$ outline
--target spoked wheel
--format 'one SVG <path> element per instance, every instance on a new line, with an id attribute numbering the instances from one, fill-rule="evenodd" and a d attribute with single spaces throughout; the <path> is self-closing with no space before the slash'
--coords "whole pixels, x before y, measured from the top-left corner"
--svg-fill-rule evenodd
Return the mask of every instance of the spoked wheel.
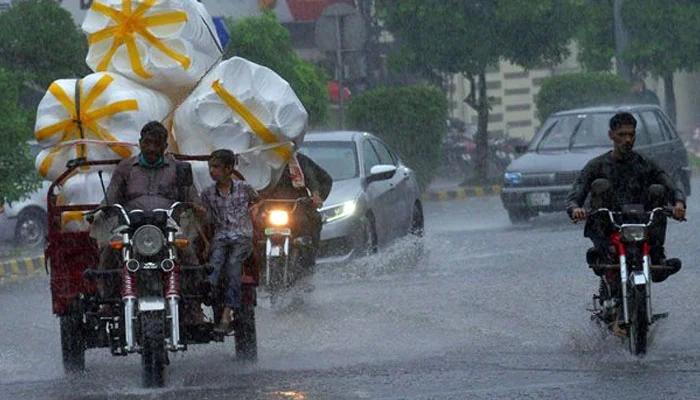
<path id="1" fill-rule="evenodd" d="M 63 363 L 64 369 L 66 373 L 76 373 L 84 371 L 85 367 L 85 346 L 84 331 L 82 321 L 82 316 L 77 307 L 71 307 L 70 314 L 60 317 L 60 333 Z"/>
<path id="2" fill-rule="evenodd" d="M 146 312 L 141 314 L 140 318 L 141 322 L 141 335 L 143 378 L 143 385 L 146 387 L 160 387 L 164 386 L 165 365 L 167 356 L 165 346 L 165 317 L 163 312 Z"/>
<path id="3" fill-rule="evenodd" d="M 640 356 L 645 354 L 647 349 L 647 339 L 649 323 L 647 313 L 646 288 L 639 288 L 633 287 L 630 294 L 629 309 L 630 320 L 629 331 L 629 346 L 631 354 Z"/>
<path id="4" fill-rule="evenodd" d="M 257 342 L 255 318 L 255 310 L 253 305 L 244 305 L 234 321 L 234 331 L 236 355 L 238 359 L 248 361 L 257 361 Z"/>

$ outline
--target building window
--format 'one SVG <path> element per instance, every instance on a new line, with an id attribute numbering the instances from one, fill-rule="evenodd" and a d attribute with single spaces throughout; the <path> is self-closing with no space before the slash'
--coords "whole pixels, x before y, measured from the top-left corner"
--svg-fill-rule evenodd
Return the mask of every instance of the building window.
<path id="1" fill-rule="evenodd" d="M 486 87 L 489 91 L 490 90 L 500 89 L 502 85 L 501 82 L 502 81 L 487 81 L 486 83 Z"/>
<path id="2" fill-rule="evenodd" d="M 512 121 L 507 123 L 507 127 L 510 128 L 528 127 L 532 126 L 532 121 L 530 120 L 521 120 L 519 121 Z"/>
<path id="3" fill-rule="evenodd" d="M 518 104 L 514 105 L 506 105 L 505 110 L 509 112 L 522 111 L 527 111 L 531 110 L 531 104 Z"/>
<path id="4" fill-rule="evenodd" d="M 530 89 L 531 88 L 527 87 L 525 88 L 509 89 L 505 89 L 504 94 L 507 95 L 519 95 L 528 94 L 530 93 Z"/>
<path id="5" fill-rule="evenodd" d="M 497 113 L 492 113 L 494 114 L 489 114 L 488 119 L 489 122 L 501 122 L 505 119 L 504 118 L 503 114 Z"/>
<path id="6" fill-rule="evenodd" d="M 522 72 L 518 72 L 504 73 L 504 78 L 507 79 L 520 79 L 527 78 L 529 77 L 529 73 L 528 71 L 524 71 Z"/>

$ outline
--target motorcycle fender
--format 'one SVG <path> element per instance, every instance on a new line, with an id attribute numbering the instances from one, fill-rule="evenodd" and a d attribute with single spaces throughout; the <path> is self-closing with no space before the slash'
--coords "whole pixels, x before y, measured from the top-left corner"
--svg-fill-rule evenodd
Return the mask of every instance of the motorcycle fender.
<path id="1" fill-rule="evenodd" d="M 630 278 L 630 281 L 636 286 L 642 285 L 646 285 L 647 284 L 647 280 L 643 273 L 639 272 L 633 272 Z"/>
<path id="2" fill-rule="evenodd" d="M 150 311 L 160 311 L 165 310 L 165 299 L 161 297 L 151 296 L 148 297 L 143 297 L 138 299 L 138 307 L 139 311 L 143 312 Z"/>

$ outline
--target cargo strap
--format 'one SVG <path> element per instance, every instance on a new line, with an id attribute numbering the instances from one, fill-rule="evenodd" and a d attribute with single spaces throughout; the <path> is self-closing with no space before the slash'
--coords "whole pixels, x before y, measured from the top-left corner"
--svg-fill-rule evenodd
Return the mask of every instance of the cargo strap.
<path id="1" fill-rule="evenodd" d="M 132 0 L 122 0 L 121 11 L 97 1 L 93 2 L 91 9 L 111 19 L 115 24 L 89 35 L 88 42 L 92 45 L 112 38 L 112 44 L 97 67 L 97 71 L 106 71 L 117 50 L 125 44 L 132 69 L 141 78 L 148 79 L 153 76 L 144 69 L 136 43 L 136 35 L 140 36 L 147 42 L 178 63 L 186 70 L 191 66 L 191 59 L 168 46 L 160 39 L 151 33 L 148 28 L 159 26 L 185 23 L 189 20 L 187 13 L 183 11 L 174 11 L 144 16 L 144 14 L 156 4 L 156 0 L 144 0 L 136 9 L 132 11 Z"/>
<path id="2" fill-rule="evenodd" d="M 218 79 L 211 84 L 214 91 L 234 113 L 242 118 L 248 125 L 253 132 L 267 145 L 275 145 L 272 149 L 284 162 L 288 161 L 292 154 L 292 149 L 290 144 L 282 144 L 274 133 L 266 126 L 241 102 L 232 94 L 225 89 Z"/>

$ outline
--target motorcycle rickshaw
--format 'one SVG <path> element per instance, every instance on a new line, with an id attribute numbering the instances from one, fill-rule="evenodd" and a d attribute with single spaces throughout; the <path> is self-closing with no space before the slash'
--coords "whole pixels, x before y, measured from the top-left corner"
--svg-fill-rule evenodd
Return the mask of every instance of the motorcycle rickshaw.
<path id="1" fill-rule="evenodd" d="M 120 160 L 104 161 L 88 161 L 79 158 L 68 163 L 67 170 L 51 184 L 47 197 L 48 225 L 48 246 L 45 253 L 50 281 L 53 312 L 60 320 L 60 336 L 64 368 L 68 373 L 85 370 L 85 350 L 95 348 L 108 348 L 113 356 L 141 355 L 143 383 L 147 387 L 164 385 L 165 366 L 169 363 L 168 353 L 186 351 L 190 345 L 224 341 L 230 335 L 214 330 L 220 319 L 222 302 L 204 282 L 209 271 L 204 257 L 198 257 L 200 265 L 186 265 L 179 260 L 178 251 L 187 246 L 199 246 L 199 253 L 203 255 L 200 239 L 192 243 L 180 232 L 179 219 L 187 204 L 177 203 L 167 210 L 126 210 L 118 205 L 102 206 L 95 204 L 59 205 L 56 190 L 79 168 L 117 165 Z M 255 321 L 256 289 L 259 279 L 257 264 L 252 256 L 244 263 L 242 281 L 242 311 L 232 325 L 237 359 L 252 360 L 257 359 L 257 345 Z M 62 213 L 67 212 L 83 212 L 87 215 L 93 215 L 97 209 L 119 220 L 108 244 L 121 255 L 118 269 L 97 268 L 100 258 L 97 241 L 86 231 L 71 232 L 62 230 Z M 202 304 L 212 305 L 214 321 L 189 320 L 183 311 L 191 307 L 199 311 Z M 97 282 L 102 279 L 117 282 L 116 295 L 103 295 L 97 289 Z M 181 161 L 207 161 L 209 156 L 176 156 Z"/>

